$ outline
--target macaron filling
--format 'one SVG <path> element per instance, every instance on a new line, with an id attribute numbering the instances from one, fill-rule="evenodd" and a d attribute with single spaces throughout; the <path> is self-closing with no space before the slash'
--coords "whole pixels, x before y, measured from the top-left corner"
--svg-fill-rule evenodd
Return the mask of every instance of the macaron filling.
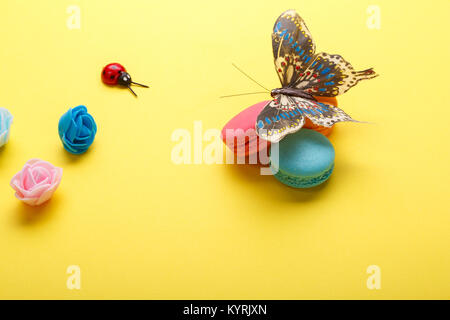
<path id="1" fill-rule="evenodd" d="M 276 173 L 273 167 L 271 167 L 273 174 L 279 181 L 287 185 L 298 188 L 308 188 L 316 186 L 326 181 L 331 175 L 334 168 L 334 163 L 330 165 L 329 169 L 325 170 L 325 172 L 319 174 L 314 176 L 294 176 L 286 173 L 279 169 Z"/>

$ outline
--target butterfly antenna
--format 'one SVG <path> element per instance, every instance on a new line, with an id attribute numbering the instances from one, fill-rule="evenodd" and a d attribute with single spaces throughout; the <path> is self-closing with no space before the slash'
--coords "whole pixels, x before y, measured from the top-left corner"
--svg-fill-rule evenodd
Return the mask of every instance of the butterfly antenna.
<path id="1" fill-rule="evenodd" d="M 265 87 L 259 83 L 254 79 L 246 73 L 233 63 L 232 62 L 233 67 L 234 67 L 248 78 L 262 88 L 269 92 L 271 91 L 269 90 Z"/>
<path id="2" fill-rule="evenodd" d="M 250 93 L 246 93 L 236 94 L 230 95 L 220 96 L 220 98 L 234 97 L 237 96 L 249 95 L 256 94 L 267 94 L 267 92 L 254 92 Z"/>

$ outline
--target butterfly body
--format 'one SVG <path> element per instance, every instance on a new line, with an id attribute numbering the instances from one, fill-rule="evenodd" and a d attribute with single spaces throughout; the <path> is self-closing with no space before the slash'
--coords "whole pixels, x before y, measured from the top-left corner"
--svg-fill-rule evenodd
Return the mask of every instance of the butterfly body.
<path id="1" fill-rule="evenodd" d="M 314 96 L 334 97 L 345 92 L 362 80 L 374 78 L 378 75 L 371 69 L 360 71 L 355 71 L 352 66 L 339 55 L 315 52 L 315 44 L 309 31 L 303 19 L 293 10 L 288 10 L 280 15 L 275 23 L 272 35 L 272 43 L 275 69 L 283 87 L 271 90 L 272 99 L 257 117 L 256 130 L 259 136 L 272 142 L 277 142 L 288 134 L 299 130 L 305 122 L 305 118 L 309 118 L 314 124 L 327 127 L 331 127 L 334 123 L 342 121 L 350 121 L 357 122 L 340 109 L 330 104 L 318 102 Z"/>
<path id="2" fill-rule="evenodd" d="M 284 87 L 282 88 L 277 88 L 272 90 L 270 95 L 274 98 L 278 95 L 282 94 L 285 95 L 289 96 L 298 97 L 315 101 L 317 100 L 310 94 L 300 89 L 288 87 Z"/>

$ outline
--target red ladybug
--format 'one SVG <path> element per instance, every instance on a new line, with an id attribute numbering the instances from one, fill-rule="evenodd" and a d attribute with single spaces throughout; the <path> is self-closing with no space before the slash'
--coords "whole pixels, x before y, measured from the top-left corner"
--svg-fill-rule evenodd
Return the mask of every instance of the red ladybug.
<path id="1" fill-rule="evenodd" d="M 102 75 L 102 80 L 105 84 L 110 85 L 117 85 L 117 81 L 119 76 L 121 72 L 126 72 L 126 69 L 121 65 L 117 63 L 110 63 L 103 68 Z"/>
<path id="2" fill-rule="evenodd" d="M 148 86 L 131 81 L 131 76 L 127 73 L 125 68 L 121 64 L 117 63 L 110 63 L 103 68 L 102 75 L 102 80 L 105 84 L 110 85 L 118 85 L 125 86 L 136 96 L 137 96 L 135 92 L 130 88 L 131 84 L 139 85 L 139 86 L 148 88 Z"/>

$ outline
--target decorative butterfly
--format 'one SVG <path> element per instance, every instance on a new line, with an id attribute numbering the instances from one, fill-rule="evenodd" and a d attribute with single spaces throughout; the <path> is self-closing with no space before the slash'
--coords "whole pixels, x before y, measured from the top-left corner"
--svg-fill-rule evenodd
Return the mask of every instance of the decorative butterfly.
<path id="1" fill-rule="evenodd" d="M 362 80 L 374 78 L 378 75 L 371 69 L 360 71 L 354 71 L 353 67 L 339 55 L 332 55 L 325 53 L 315 53 L 315 44 L 303 19 L 293 10 L 287 10 L 276 20 L 272 35 L 272 42 L 275 67 L 281 83 L 282 87 L 271 90 L 271 95 L 274 99 L 266 105 L 257 118 L 256 127 L 257 134 L 264 139 L 273 142 L 278 142 L 288 134 L 298 131 L 304 125 L 306 116 L 316 125 L 330 127 L 337 122 L 346 121 L 359 122 L 354 120 L 342 110 L 330 104 L 318 102 L 313 96 L 334 97 L 345 92 Z"/>

